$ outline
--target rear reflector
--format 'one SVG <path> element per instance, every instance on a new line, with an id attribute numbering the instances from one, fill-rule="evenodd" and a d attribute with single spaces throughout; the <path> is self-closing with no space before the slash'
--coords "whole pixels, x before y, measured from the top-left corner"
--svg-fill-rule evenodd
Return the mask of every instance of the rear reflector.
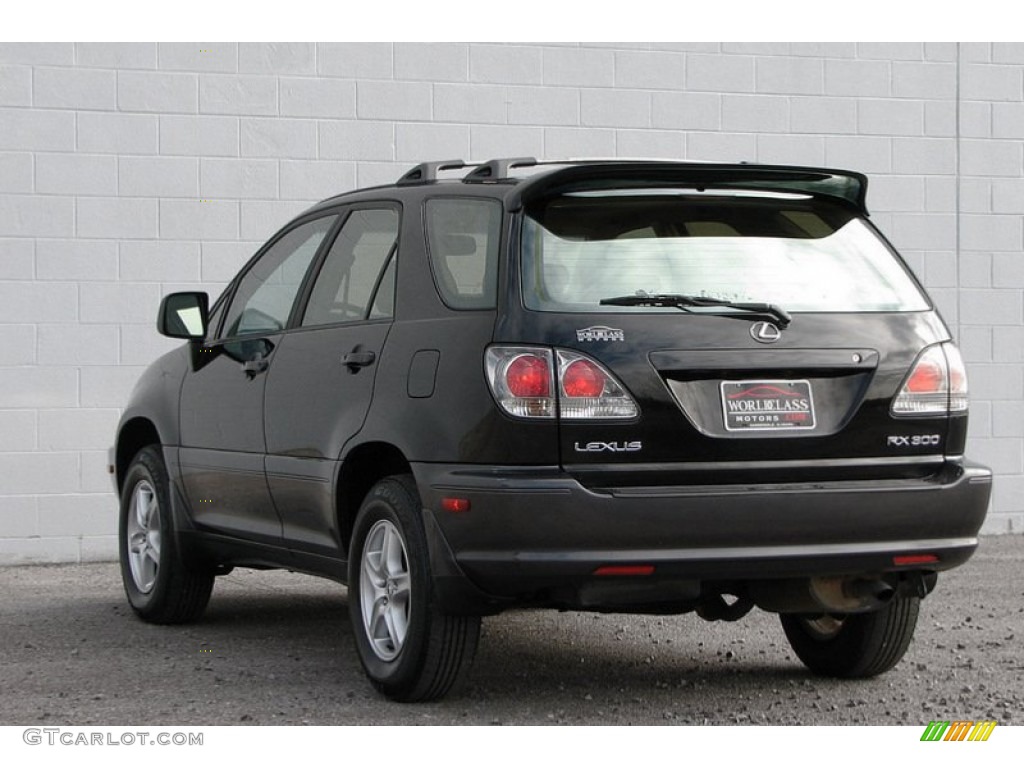
<path id="1" fill-rule="evenodd" d="M 609 565 L 598 567 L 593 573 L 594 576 L 649 576 L 653 574 L 655 569 L 653 565 Z"/>
<path id="2" fill-rule="evenodd" d="M 893 563 L 898 566 L 926 564 L 939 562 L 939 557 L 933 554 L 919 554 L 915 555 L 893 556 Z"/>
<path id="3" fill-rule="evenodd" d="M 469 511 L 471 507 L 470 499 L 461 498 L 447 497 L 441 500 L 442 507 L 445 511 L 455 513 L 460 513 Z"/>

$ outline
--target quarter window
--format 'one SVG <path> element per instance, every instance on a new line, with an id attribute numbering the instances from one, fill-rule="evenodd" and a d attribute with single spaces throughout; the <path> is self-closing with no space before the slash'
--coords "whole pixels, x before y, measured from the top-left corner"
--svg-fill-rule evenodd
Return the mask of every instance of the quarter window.
<path id="1" fill-rule="evenodd" d="M 497 201 L 480 199 L 439 198 L 426 201 L 425 213 L 427 237 L 431 265 L 437 285 L 445 304 L 454 309 L 487 309 L 496 307 L 498 255 L 502 206 Z"/>

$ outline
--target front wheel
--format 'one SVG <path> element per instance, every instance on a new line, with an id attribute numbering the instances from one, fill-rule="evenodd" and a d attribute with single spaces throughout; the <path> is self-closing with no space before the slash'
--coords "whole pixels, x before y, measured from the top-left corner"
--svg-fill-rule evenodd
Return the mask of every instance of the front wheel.
<path id="1" fill-rule="evenodd" d="M 354 526 L 349 561 L 349 611 L 360 659 L 369 678 L 380 691 L 395 701 L 427 701 L 441 698 L 457 684 L 471 665 L 480 632 L 480 617 L 443 614 L 434 602 L 430 564 L 418 493 L 411 475 L 387 477 L 372 487 L 360 509 Z"/>
<path id="2" fill-rule="evenodd" d="M 794 652 L 810 670 L 820 675 L 844 678 L 864 678 L 876 676 L 889 670 L 901 660 L 909 646 L 915 629 L 919 611 L 920 599 L 916 597 L 896 597 L 877 611 L 860 614 L 809 616 L 783 613 L 780 617 L 784 631 Z"/>

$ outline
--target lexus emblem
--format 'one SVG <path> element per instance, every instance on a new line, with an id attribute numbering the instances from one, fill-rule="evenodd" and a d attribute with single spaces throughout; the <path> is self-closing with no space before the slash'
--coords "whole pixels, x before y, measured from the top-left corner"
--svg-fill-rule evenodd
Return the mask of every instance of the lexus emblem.
<path id="1" fill-rule="evenodd" d="M 753 324 L 750 328 L 750 334 L 755 341 L 762 343 L 773 343 L 779 340 L 781 333 L 778 327 L 771 322 L 764 321 Z"/>

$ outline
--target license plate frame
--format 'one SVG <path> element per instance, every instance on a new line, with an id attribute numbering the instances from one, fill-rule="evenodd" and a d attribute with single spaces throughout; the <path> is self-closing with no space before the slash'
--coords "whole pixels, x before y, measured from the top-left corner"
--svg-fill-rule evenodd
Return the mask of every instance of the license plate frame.
<path id="1" fill-rule="evenodd" d="M 812 387 L 809 380 L 780 380 L 758 379 L 759 380 L 725 381 L 720 382 L 721 404 L 725 429 L 729 432 L 740 433 L 763 432 L 797 432 L 814 430 L 816 423 Z"/>

